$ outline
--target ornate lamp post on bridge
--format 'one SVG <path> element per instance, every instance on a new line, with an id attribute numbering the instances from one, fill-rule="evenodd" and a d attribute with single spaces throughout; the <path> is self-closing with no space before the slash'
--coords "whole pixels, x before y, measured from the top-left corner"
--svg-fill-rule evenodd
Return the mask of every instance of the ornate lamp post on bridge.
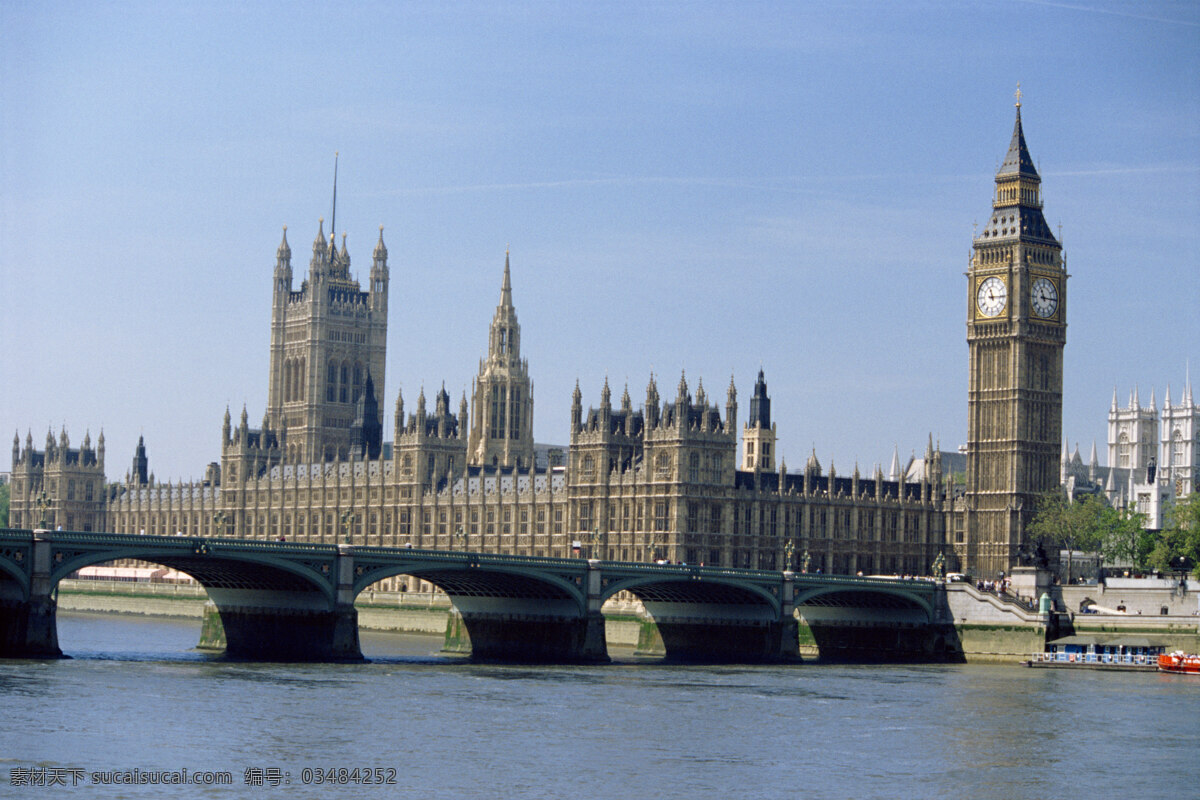
<path id="1" fill-rule="evenodd" d="M 344 541 L 348 544 L 352 543 L 352 535 L 351 530 L 358 517 L 357 512 L 350 510 L 341 512 L 340 520 L 343 531 Z"/>
<path id="2" fill-rule="evenodd" d="M 38 493 L 34 500 L 34 504 L 39 510 L 40 521 L 38 527 L 44 529 L 47 527 L 46 514 L 47 510 L 53 507 L 54 500 L 43 490 Z"/>
<path id="3" fill-rule="evenodd" d="M 945 578 L 945 560 L 944 553 L 940 552 L 939 553 L 932 565 L 933 578 L 940 580 Z"/>
<path id="4" fill-rule="evenodd" d="M 588 557 L 594 559 L 602 558 L 602 536 L 597 527 L 594 526 L 589 536 L 589 548 Z"/>
<path id="5" fill-rule="evenodd" d="M 455 540 L 464 552 L 467 550 L 467 536 L 462 525 L 459 525 L 454 532 L 453 536 Z"/>
<path id="6" fill-rule="evenodd" d="M 792 561 L 794 553 L 794 543 L 792 540 L 788 540 L 785 544 L 784 549 L 784 558 L 783 571 L 792 571 Z"/>

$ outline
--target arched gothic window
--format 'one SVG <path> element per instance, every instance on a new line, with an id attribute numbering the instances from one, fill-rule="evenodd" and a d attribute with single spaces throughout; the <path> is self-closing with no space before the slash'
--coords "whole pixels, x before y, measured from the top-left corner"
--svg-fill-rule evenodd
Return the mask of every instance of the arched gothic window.
<path id="1" fill-rule="evenodd" d="M 665 478 L 669 476 L 671 465 L 671 459 L 669 454 L 665 452 L 659 452 L 655 459 L 655 476 L 659 478 Z"/>

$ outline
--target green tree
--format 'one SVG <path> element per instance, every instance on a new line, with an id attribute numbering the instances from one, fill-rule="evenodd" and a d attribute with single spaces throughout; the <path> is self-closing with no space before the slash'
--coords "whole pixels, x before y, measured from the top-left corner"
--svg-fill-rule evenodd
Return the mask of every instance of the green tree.
<path id="1" fill-rule="evenodd" d="M 1094 495 L 1083 495 L 1072 503 L 1061 490 L 1052 490 L 1039 497 L 1035 514 L 1030 526 L 1030 534 L 1042 543 L 1068 550 L 1067 575 L 1071 575 L 1072 555 L 1074 550 L 1095 551 L 1100 550 L 1106 528 L 1105 518 L 1111 510 L 1104 501 Z"/>
<path id="2" fill-rule="evenodd" d="M 1186 499 L 1176 502 L 1167 514 L 1167 526 L 1161 531 L 1148 560 L 1152 566 L 1165 572 L 1175 571 L 1181 567 L 1191 570 L 1196 577 L 1200 579 L 1200 492 L 1193 492 Z"/>
<path id="3" fill-rule="evenodd" d="M 1149 566 L 1149 559 L 1156 541 L 1156 536 L 1145 529 L 1145 515 L 1128 507 L 1122 510 L 1108 508 L 1106 513 L 1102 518 L 1102 535 L 1101 552 L 1105 561 L 1129 563 L 1137 570 L 1143 570 Z"/>
<path id="4" fill-rule="evenodd" d="M 0 528 L 4 528 L 8 527 L 10 500 L 10 485 L 6 483 L 0 486 Z"/>

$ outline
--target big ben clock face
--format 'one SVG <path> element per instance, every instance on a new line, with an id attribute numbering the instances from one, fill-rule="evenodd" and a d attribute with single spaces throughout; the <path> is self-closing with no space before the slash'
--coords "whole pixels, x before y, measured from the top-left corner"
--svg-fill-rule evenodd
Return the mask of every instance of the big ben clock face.
<path id="1" fill-rule="evenodd" d="M 1034 312 L 1038 317 L 1047 318 L 1053 316 L 1058 307 L 1058 296 L 1057 289 L 1052 281 L 1046 278 L 1038 278 L 1031 286 L 1031 305 Z"/>
<path id="2" fill-rule="evenodd" d="M 1007 300 L 1007 291 L 1004 283 L 1000 278 L 992 276 L 986 279 L 980 284 L 977 294 L 977 307 L 983 315 L 991 317 L 997 316 L 1004 310 Z"/>

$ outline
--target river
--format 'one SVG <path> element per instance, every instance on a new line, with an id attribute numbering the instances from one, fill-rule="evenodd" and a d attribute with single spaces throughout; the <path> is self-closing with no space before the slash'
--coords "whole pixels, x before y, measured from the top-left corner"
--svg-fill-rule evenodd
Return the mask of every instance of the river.
<path id="1" fill-rule="evenodd" d="M 309 665 L 224 662 L 189 650 L 198 639 L 198 622 L 62 612 L 59 616 L 60 644 L 71 660 L 0 662 L 0 797 L 490 798 L 937 798 L 1200 797 L 1200 681 L 1184 675 L 1036 670 L 1013 666 L 890 666 L 684 667 L 639 662 L 626 652 L 604 667 L 483 666 L 437 655 L 438 637 L 363 633 L 364 664 Z M 186 768 L 190 780 L 232 780 L 232 785 L 100 784 L 117 780 L 147 780 L 156 769 L 178 778 Z M 52 789 L 19 784 L 48 780 L 65 783 Z"/>

